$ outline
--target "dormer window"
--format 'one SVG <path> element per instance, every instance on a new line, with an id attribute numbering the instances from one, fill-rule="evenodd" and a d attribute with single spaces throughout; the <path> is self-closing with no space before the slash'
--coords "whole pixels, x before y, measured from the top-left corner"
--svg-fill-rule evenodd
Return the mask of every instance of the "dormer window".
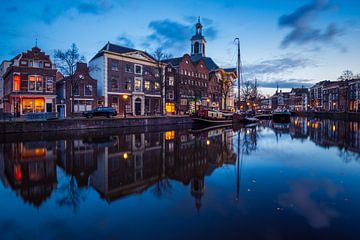
<path id="1" fill-rule="evenodd" d="M 50 68 L 51 66 L 52 65 L 48 62 L 45 62 L 44 64 L 45 68 Z"/>

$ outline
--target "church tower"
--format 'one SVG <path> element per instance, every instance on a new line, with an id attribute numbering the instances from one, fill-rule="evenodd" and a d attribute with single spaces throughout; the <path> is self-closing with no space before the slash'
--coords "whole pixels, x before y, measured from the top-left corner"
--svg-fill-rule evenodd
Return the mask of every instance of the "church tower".
<path id="1" fill-rule="evenodd" d="M 199 16 L 197 24 L 195 26 L 196 31 L 195 35 L 191 38 L 191 56 L 199 55 L 203 57 L 205 57 L 205 51 L 206 41 L 203 35 L 202 34 L 202 25 L 200 22 L 200 18 Z"/>

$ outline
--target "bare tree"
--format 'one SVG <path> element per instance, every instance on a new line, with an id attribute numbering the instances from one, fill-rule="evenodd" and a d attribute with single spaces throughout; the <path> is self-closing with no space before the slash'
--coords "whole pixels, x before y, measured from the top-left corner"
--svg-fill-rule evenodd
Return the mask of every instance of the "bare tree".
<path id="1" fill-rule="evenodd" d="M 55 50 L 54 56 L 56 65 L 61 72 L 66 78 L 67 76 L 70 81 L 71 91 L 71 115 L 73 118 L 74 114 L 74 97 L 77 90 L 78 90 L 79 84 L 80 79 L 75 76 L 76 67 L 78 62 L 84 62 L 85 58 L 84 57 L 80 55 L 79 50 L 76 45 L 77 44 L 73 43 L 70 48 L 64 51 L 60 50 Z"/>
<path id="2" fill-rule="evenodd" d="M 347 70 L 343 71 L 341 76 L 337 79 L 340 80 L 346 80 L 344 81 L 348 80 L 351 80 L 354 76 L 353 72 L 350 70 Z"/>
<path id="3" fill-rule="evenodd" d="M 235 85 L 235 80 L 231 80 L 230 78 L 226 77 L 225 77 L 222 82 L 221 87 L 221 95 L 223 100 L 224 98 L 224 108 L 226 111 L 227 107 L 227 101 L 226 101 L 229 96 Z"/>
<path id="4" fill-rule="evenodd" d="M 166 87 L 165 80 L 165 76 L 164 69 L 163 69 L 165 65 L 163 62 L 164 60 L 172 57 L 171 54 L 165 53 L 163 49 L 161 48 L 157 48 L 151 55 L 155 60 L 157 65 L 155 69 L 150 67 L 147 68 L 147 72 L 155 79 L 155 81 L 159 83 L 160 87 L 160 93 L 161 97 L 160 104 L 161 114 L 164 115 L 165 113 L 164 109 L 165 103 L 165 90 L 166 92 L 165 85 Z"/>

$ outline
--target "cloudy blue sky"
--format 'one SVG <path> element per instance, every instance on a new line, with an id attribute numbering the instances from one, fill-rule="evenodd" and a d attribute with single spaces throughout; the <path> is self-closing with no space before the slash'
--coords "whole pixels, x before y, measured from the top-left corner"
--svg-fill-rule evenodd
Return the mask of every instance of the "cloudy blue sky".
<path id="1" fill-rule="evenodd" d="M 360 2 L 356 0 L 241 0 L 179 0 L 166 1 L 99 0 L 13 0 L 11 1 L 2 1 L 0 24 L 0 60 L 10 59 L 18 53 L 32 47 L 37 39 L 40 47 L 52 56 L 54 49 L 66 49 L 73 42 L 77 44 L 85 58 L 89 60 L 108 41 L 151 52 L 160 45 L 174 56 L 179 56 L 190 50 L 189 40 L 194 31 L 197 16 L 201 16 L 207 41 L 207 55 L 212 57 L 222 67 L 236 66 L 236 47 L 232 41 L 238 36 L 241 40 L 242 58 L 246 79 L 257 78 L 263 88 L 274 88 L 278 83 L 281 88 L 308 86 L 317 81 L 326 79 L 335 80 L 345 68 L 360 73 Z"/>

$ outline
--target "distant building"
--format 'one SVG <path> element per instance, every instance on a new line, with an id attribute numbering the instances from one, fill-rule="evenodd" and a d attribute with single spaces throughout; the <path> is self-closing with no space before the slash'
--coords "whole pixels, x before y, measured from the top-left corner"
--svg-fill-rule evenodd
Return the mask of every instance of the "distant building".
<path id="1" fill-rule="evenodd" d="M 289 110 L 298 112 L 299 111 L 307 111 L 308 109 L 308 97 L 309 93 L 307 88 L 293 88 L 290 93 L 289 95 L 290 99 L 289 104 Z"/>
<path id="2" fill-rule="evenodd" d="M 271 110 L 272 108 L 272 99 L 270 98 L 263 98 L 261 99 L 260 99 L 258 104 L 258 108 L 262 110 Z"/>
<path id="3" fill-rule="evenodd" d="M 12 113 L 18 116 L 28 113 L 39 112 L 55 112 L 56 91 L 55 87 L 56 69 L 49 57 L 36 46 L 30 50 L 17 55 L 12 59 L 9 67 L 8 67 L 3 75 L 4 83 L 4 112 Z"/>
<path id="4" fill-rule="evenodd" d="M 94 70 L 89 74 L 98 81 L 98 96 L 103 96 L 105 106 L 111 106 L 115 108 L 120 115 L 128 114 L 137 115 L 150 115 L 162 113 L 161 106 L 161 84 L 164 80 L 164 74 L 159 73 L 158 62 L 150 55 L 143 51 L 124 47 L 110 43 L 107 43 L 90 61 L 89 66 Z M 165 66 L 161 63 L 162 72 Z"/>
<path id="5" fill-rule="evenodd" d="M 309 90 L 309 100 L 310 108 L 314 109 L 315 110 L 322 110 L 323 108 L 323 89 L 326 85 L 330 83 L 330 81 L 329 80 L 325 80 L 320 82 L 319 82 L 312 86 Z"/>
<path id="6" fill-rule="evenodd" d="M 103 103 L 98 102 L 97 91 L 97 81 L 90 76 L 89 69 L 86 63 L 77 63 L 76 70 L 74 76 L 74 113 L 78 114 L 92 109 Z M 71 80 L 68 76 L 56 82 L 57 90 L 57 98 L 58 96 L 57 105 L 57 111 L 60 113 L 65 112 L 65 117 L 71 115 L 72 109 L 72 87 Z"/>
<path id="7" fill-rule="evenodd" d="M 359 112 L 360 110 L 360 79 L 353 79 L 348 82 L 349 86 L 349 111 L 354 112 Z"/>
<path id="8" fill-rule="evenodd" d="M 11 62 L 9 61 L 3 61 L 0 66 L 0 113 L 3 112 L 3 108 L 4 92 L 4 81 L 3 76 L 5 73 L 8 67 L 10 66 Z"/>
<path id="9" fill-rule="evenodd" d="M 347 81 L 334 81 L 336 82 L 331 82 L 327 84 L 323 88 L 323 110 L 328 111 L 347 111 L 348 107 L 348 86 Z"/>
<path id="10" fill-rule="evenodd" d="M 271 106 L 273 110 L 277 109 L 278 108 L 283 108 L 287 109 L 289 108 L 290 98 L 290 92 L 282 92 L 282 90 L 278 91 L 276 91 L 276 92 L 271 98 Z"/>

